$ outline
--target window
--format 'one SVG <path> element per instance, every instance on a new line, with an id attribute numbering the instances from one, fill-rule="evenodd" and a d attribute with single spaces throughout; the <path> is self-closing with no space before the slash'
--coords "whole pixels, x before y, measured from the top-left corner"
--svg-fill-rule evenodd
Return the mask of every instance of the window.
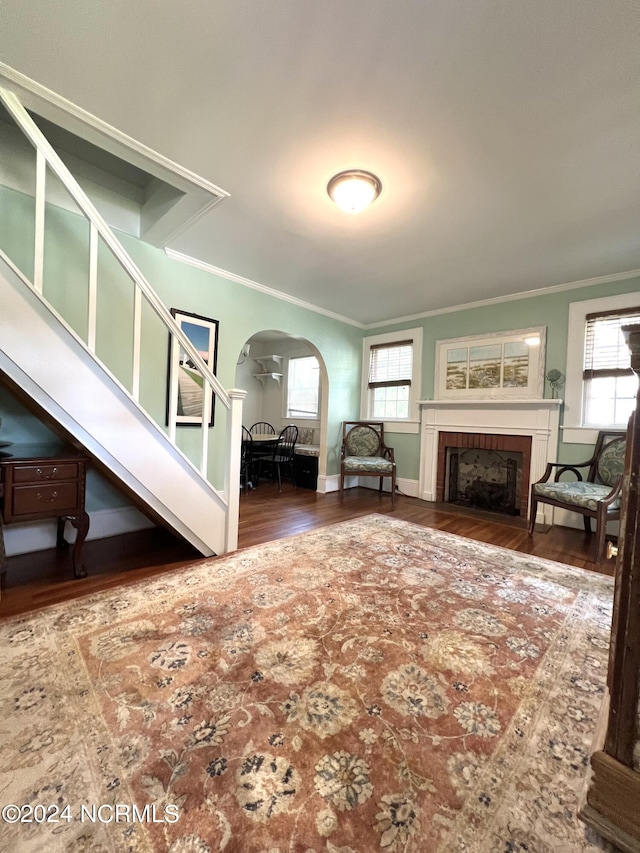
<path id="1" fill-rule="evenodd" d="M 287 397 L 287 417 L 294 418 L 318 418 L 319 382 L 319 364 L 316 356 L 289 357 L 288 366 Z"/>
<path id="2" fill-rule="evenodd" d="M 369 377 L 368 386 L 371 398 L 370 409 L 371 417 L 381 420 L 388 419 L 408 419 L 413 357 L 413 340 L 406 340 L 395 343 L 372 345 L 369 352 Z"/>
<path id="3" fill-rule="evenodd" d="M 583 410 L 584 414 L 583 421 L 586 426 L 625 426 L 635 405 L 635 398 L 637 391 L 637 379 L 630 367 L 630 354 L 621 331 L 623 325 L 640 322 L 640 306 L 627 309 L 593 313 L 586 315 L 583 380 L 584 400 Z"/>
<path id="4" fill-rule="evenodd" d="M 585 378 L 587 343 L 587 328 L 588 318 L 594 319 L 619 316 L 624 318 L 622 325 L 631 324 L 633 316 L 640 317 L 640 300 L 637 286 L 629 292 L 570 303 L 567 336 L 566 380 L 563 387 L 564 411 L 562 430 L 562 441 L 566 443 L 595 444 L 599 429 L 606 427 L 626 426 L 626 421 L 619 423 L 608 418 L 623 418 L 624 397 L 628 392 L 624 382 L 619 382 L 617 377 L 594 376 Z M 598 329 L 598 344 L 595 350 L 600 351 L 600 329 Z M 547 368 L 556 366 L 562 369 L 562 365 L 551 365 L 547 363 Z"/>
<path id="5" fill-rule="evenodd" d="M 418 401 L 421 383 L 422 328 L 364 338 L 363 359 L 363 390 L 361 418 L 385 421 L 385 430 L 401 432 L 418 432 Z"/>

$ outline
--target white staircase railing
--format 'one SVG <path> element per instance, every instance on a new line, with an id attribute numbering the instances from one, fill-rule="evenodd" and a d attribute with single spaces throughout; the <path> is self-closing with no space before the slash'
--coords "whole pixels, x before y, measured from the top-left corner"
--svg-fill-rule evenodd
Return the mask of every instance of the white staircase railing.
<path id="1" fill-rule="evenodd" d="M 234 550 L 237 546 L 241 445 L 242 401 L 245 392 L 233 390 L 227 392 L 187 336 L 179 326 L 113 232 L 14 93 L 0 87 L 0 100 L 35 150 L 36 158 L 34 254 L 32 288 L 44 304 L 48 306 L 77 338 L 77 333 L 48 302 L 44 295 L 45 266 L 44 262 L 47 174 L 48 168 L 58 178 L 89 225 L 88 300 L 86 337 L 80 336 L 84 345 L 94 358 L 102 364 L 96 352 L 98 310 L 99 265 L 98 260 L 100 245 L 105 246 L 133 284 L 133 339 L 130 387 L 121 386 L 136 404 L 166 436 L 177 452 L 207 480 L 209 467 L 210 421 L 213 395 L 227 411 L 223 456 L 225 460 L 223 493 L 210 484 L 226 511 L 225 551 Z M 143 304 L 147 304 L 166 329 L 170 340 L 170 378 L 167 430 L 140 404 L 143 318 Z M 201 376 L 203 384 L 201 435 L 198 465 L 189 459 L 177 445 L 178 385 L 179 359 L 182 348 Z M 103 364 L 114 380 L 118 382 L 107 364 Z"/>

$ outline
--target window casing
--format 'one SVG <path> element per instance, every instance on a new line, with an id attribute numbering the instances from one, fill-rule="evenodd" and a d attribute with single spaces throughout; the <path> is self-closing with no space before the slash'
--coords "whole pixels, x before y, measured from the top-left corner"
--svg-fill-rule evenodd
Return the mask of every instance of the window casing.
<path id="1" fill-rule="evenodd" d="M 569 303 L 569 317 L 567 335 L 566 380 L 563 387 L 564 411 L 562 430 L 562 441 L 566 443 L 595 444 L 599 428 L 614 427 L 612 423 L 604 422 L 587 424 L 586 417 L 593 417 L 598 405 L 595 400 L 602 390 L 594 386 L 592 393 L 594 401 L 591 414 L 587 415 L 587 402 L 585 398 L 584 361 L 586 339 L 587 319 L 588 315 L 613 311 L 624 312 L 628 309 L 637 309 L 640 301 L 637 288 L 626 293 Z M 630 322 L 628 314 L 623 325 Z M 613 395 L 609 395 L 608 399 L 613 399 Z M 604 418 L 604 407 L 601 417 Z"/>
<path id="2" fill-rule="evenodd" d="M 288 361 L 287 386 L 287 417 L 298 419 L 314 419 L 318 418 L 319 392 L 319 381 L 320 373 L 318 359 L 314 356 L 303 356 L 301 357 L 290 357 Z"/>
<path id="3" fill-rule="evenodd" d="M 422 329 L 413 329 L 365 338 L 363 344 L 363 372 L 361 418 L 384 421 L 387 432 L 418 432 L 418 402 L 421 384 Z"/>
<path id="4" fill-rule="evenodd" d="M 630 367 L 630 354 L 621 331 L 623 325 L 640 322 L 640 305 L 626 309 L 590 313 L 586 318 L 583 378 L 583 422 L 585 426 L 616 426 L 625 427 L 634 408 L 637 389 L 637 379 Z"/>

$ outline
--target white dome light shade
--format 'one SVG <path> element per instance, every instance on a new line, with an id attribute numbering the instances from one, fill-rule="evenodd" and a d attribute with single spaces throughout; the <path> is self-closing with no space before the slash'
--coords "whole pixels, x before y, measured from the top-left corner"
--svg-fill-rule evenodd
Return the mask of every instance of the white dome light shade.
<path id="1" fill-rule="evenodd" d="M 327 189 L 329 195 L 339 208 L 348 213 L 357 213 L 362 211 L 378 197 L 382 188 L 380 180 L 372 173 L 360 170 L 348 170 L 335 175 L 329 182 Z"/>

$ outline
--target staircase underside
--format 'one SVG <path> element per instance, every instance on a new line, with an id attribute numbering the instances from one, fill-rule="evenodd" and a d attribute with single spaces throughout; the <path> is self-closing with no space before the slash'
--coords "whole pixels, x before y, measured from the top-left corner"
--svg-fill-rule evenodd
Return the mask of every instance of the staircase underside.
<path id="1" fill-rule="evenodd" d="M 206 556 L 225 552 L 226 505 L 219 494 L 169 440 L 162 430 L 138 407 L 129 395 L 43 302 L 12 267 L 0 258 L 0 370 L 25 394 L 98 462 L 146 512 L 176 532 Z"/>

